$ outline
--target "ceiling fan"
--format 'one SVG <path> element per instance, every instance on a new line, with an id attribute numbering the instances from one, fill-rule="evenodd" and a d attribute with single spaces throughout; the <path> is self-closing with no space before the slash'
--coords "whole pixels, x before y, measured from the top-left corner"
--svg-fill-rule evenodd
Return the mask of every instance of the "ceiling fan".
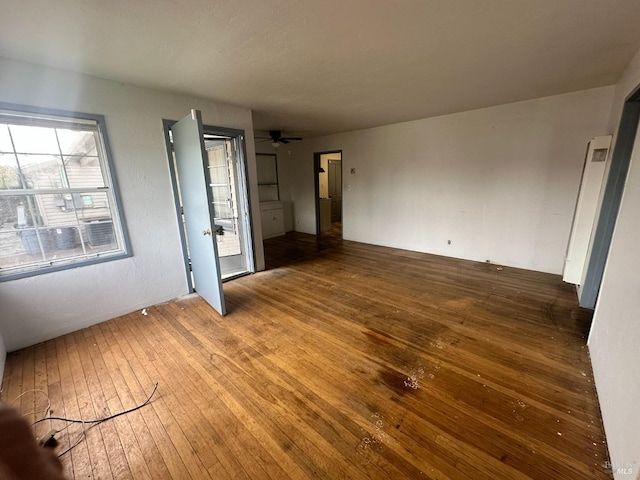
<path id="1" fill-rule="evenodd" d="M 291 141 L 299 141 L 304 140 L 300 137 L 287 137 L 283 136 L 281 130 L 269 130 L 269 135 L 270 139 L 264 138 L 264 141 L 271 140 L 272 144 L 274 148 L 278 148 L 280 144 L 287 144 Z"/>
<path id="2" fill-rule="evenodd" d="M 290 142 L 291 141 L 297 141 L 304 140 L 300 137 L 286 137 L 282 136 L 282 134 L 280 130 L 271 130 L 270 129 L 269 134 L 271 138 L 274 143 L 281 143 L 286 144 Z"/>

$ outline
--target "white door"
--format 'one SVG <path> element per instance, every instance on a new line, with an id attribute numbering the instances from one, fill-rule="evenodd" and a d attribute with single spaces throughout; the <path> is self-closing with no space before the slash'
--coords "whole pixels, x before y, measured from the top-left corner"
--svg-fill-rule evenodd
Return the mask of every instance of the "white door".
<path id="1" fill-rule="evenodd" d="M 611 135 L 593 137 L 589 143 L 572 226 L 563 272 L 563 280 L 568 283 L 580 285 L 585 265 L 592 231 L 595 220 L 601 189 L 604 188 L 603 180 L 606 167 L 606 162 L 611 142 Z"/>
<path id="2" fill-rule="evenodd" d="M 222 315 L 226 314 L 217 246 L 215 235 L 217 230 L 214 220 L 212 191 L 209 187 L 211 183 L 208 157 L 203 140 L 203 131 L 200 111 L 192 110 L 189 115 L 171 127 L 185 222 L 194 281 L 198 293 L 216 310 Z"/>

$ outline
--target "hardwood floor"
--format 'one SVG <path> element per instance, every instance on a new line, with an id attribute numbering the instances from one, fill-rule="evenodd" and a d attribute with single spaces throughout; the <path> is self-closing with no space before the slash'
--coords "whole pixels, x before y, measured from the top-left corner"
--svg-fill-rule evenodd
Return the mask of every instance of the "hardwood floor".
<path id="1" fill-rule="evenodd" d="M 603 466 L 607 453 L 585 339 L 591 313 L 576 306 L 575 293 L 556 276 L 343 241 L 335 238 L 292 234 L 265 242 L 269 270 L 224 284 L 229 314 L 223 319 L 195 295 L 133 313 L 8 355 L 1 399 L 9 402 L 30 388 L 47 392 L 55 415 L 87 419 L 105 416 L 143 403 L 158 381 L 158 391 L 148 406 L 87 430 L 86 439 L 62 458 L 68 475 L 77 478 L 203 478 L 298 479 L 309 478 L 589 479 L 612 478 Z M 26 413 L 43 408 L 45 395 L 31 391 L 15 403 Z M 62 452 L 84 429 L 80 423 L 58 434 Z M 47 420 L 36 427 L 38 434 L 65 425 Z"/>

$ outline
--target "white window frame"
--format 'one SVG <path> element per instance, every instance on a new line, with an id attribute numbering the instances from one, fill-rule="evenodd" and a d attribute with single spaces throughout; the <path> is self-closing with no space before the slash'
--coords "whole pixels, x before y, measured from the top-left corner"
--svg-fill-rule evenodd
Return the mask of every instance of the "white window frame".
<path id="1" fill-rule="evenodd" d="M 68 184 L 65 188 L 52 189 L 24 188 L 8 190 L 0 190 L 0 196 L 61 194 L 59 195 L 78 195 L 91 192 L 106 194 L 117 248 L 103 252 L 90 252 L 83 246 L 83 254 L 57 259 L 44 259 L 21 265 L 0 268 L 0 282 L 8 281 L 73 268 L 122 259 L 132 256 L 124 215 L 120 206 L 121 202 L 107 134 L 104 116 L 100 115 L 42 108 L 4 103 L 0 102 L 0 124 L 13 117 L 22 121 L 29 120 L 33 126 L 59 124 L 61 129 L 66 125 L 87 124 L 94 128 L 98 159 L 104 182 L 102 187 L 91 187 L 70 188 Z M 81 228 L 76 215 L 76 228 Z"/>

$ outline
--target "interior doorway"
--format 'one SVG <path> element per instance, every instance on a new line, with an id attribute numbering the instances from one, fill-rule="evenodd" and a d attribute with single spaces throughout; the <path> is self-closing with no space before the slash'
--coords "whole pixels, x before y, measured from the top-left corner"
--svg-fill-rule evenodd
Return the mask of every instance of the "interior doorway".
<path id="1" fill-rule="evenodd" d="M 204 125 L 202 139 L 206 156 L 204 165 L 212 215 L 214 220 L 214 236 L 218 254 L 222 281 L 226 281 L 255 271 L 255 267 L 247 181 L 246 158 L 244 144 L 244 131 Z M 181 227 L 180 231 L 183 247 L 189 290 L 196 291 L 189 241 L 185 220 L 180 183 L 172 141 L 171 127 L 175 122 L 165 121 L 165 132 L 170 161 L 170 168 L 177 213 Z"/>
<path id="2" fill-rule="evenodd" d="M 314 154 L 315 189 L 316 217 L 316 233 L 322 235 L 329 235 L 342 238 L 343 230 L 342 173 L 342 151 L 332 151 L 328 152 L 319 152 Z"/>
<path id="3" fill-rule="evenodd" d="M 595 228 L 592 232 L 588 258 L 582 280 L 578 288 L 578 296 L 580 306 L 593 309 L 595 307 L 601 284 L 618 213 L 622 198 L 640 121 L 640 86 L 625 101 L 617 134 L 617 138 L 610 161 L 609 170 Z"/>

